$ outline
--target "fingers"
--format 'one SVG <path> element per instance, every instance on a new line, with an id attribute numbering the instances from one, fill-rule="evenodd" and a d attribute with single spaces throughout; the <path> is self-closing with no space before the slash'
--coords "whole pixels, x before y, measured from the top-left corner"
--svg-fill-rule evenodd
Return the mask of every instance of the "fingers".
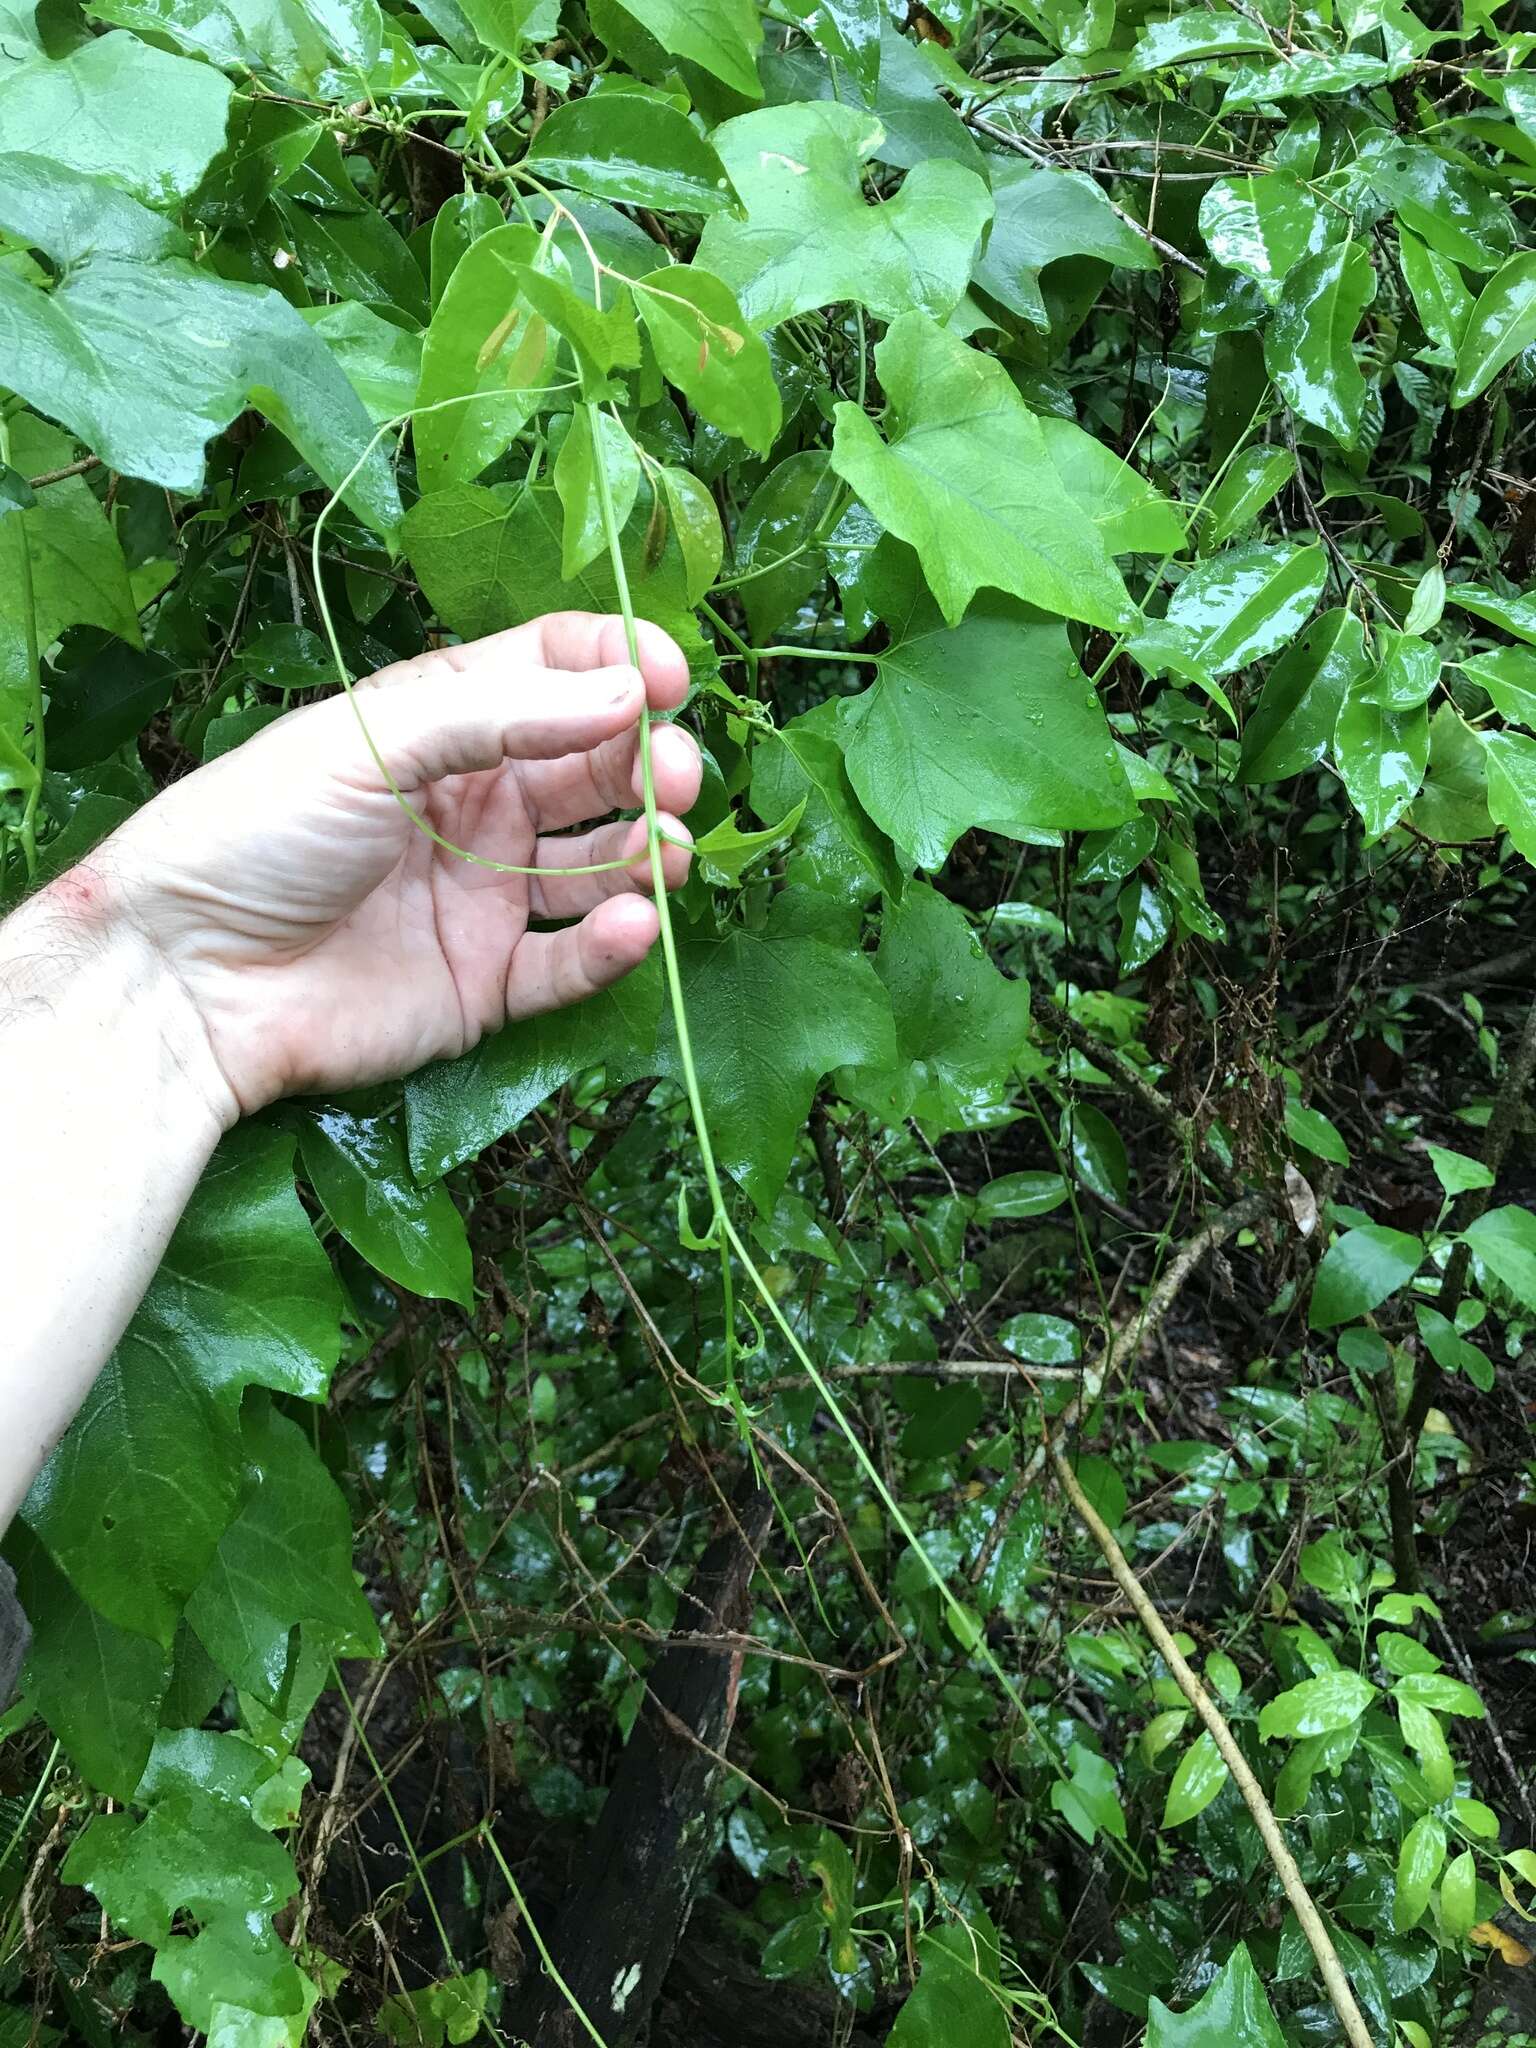
<path id="1" fill-rule="evenodd" d="M 686 730 L 672 725 L 657 725 L 651 733 L 652 770 L 657 805 L 673 810 L 686 812 L 697 800 L 702 782 L 702 761 L 697 743 Z M 630 787 L 632 801 L 643 802 L 643 779 L 637 747 L 631 770 Z"/>
<path id="2" fill-rule="evenodd" d="M 579 1002 L 624 977 L 643 961 L 660 932 L 655 903 L 637 893 L 612 897 L 589 912 L 580 923 L 552 932 L 526 932 L 516 949 L 506 991 L 508 1019 L 532 1015 Z"/>
<path id="3" fill-rule="evenodd" d="M 642 780 L 638 733 L 626 733 L 590 752 L 558 761 L 532 763 L 520 773 L 524 791 L 541 829 L 559 831 L 642 801 Z M 679 726 L 655 724 L 650 735 L 657 805 L 678 814 L 688 811 L 697 799 L 703 774 L 699 750 L 693 738 Z"/>
<path id="4" fill-rule="evenodd" d="M 626 663 L 629 658 L 623 620 L 614 616 L 571 611 L 548 614 L 515 631 L 530 636 L 529 650 L 544 668 L 576 672 Z M 636 638 L 641 670 L 647 685 L 647 700 L 653 710 L 672 710 L 683 704 L 690 682 L 686 658 L 671 636 L 649 621 L 636 621 Z"/>
<path id="5" fill-rule="evenodd" d="M 527 624 L 463 644 L 439 648 L 383 670 L 360 686 L 371 690 L 395 688 L 422 677 L 435 676 L 439 681 L 491 672 L 507 682 L 533 669 L 575 674 L 630 665 L 623 620 L 615 616 L 575 612 L 548 614 Z M 637 621 L 637 645 L 650 708 L 659 711 L 675 710 L 685 700 L 690 683 L 686 658 L 672 637 L 649 621 Z"/>
<path id="6" fill-rule="evenodd" d="M 542 838 L 536 843 L 535 860 L 543 867 L 576 867 L 632 858 L 628 867 L 581 875 L 545 875 L 530 879 L 530 908 L 535 918 L 565 918 L 583 915 L 608 898 L 616 895 L 652 892 L 652 877 L 644 818 L 625 823 L 614 823 L 580 835 Z M 658 820 L 663 835 L 662 864 L 666 888 L 674 891 L 686 881 L 691 863 L 691 834 L 677 817 L 662 813 Z"/>
<path id="7" fill-rule="evenodd" d="M 504 760 L 554 760 L 587 753 L 626 734 L 630 747 L 643 702 L 641 676 L 628 665 L 595 667 L 581 673 L 555 675 L 543 670 L 509 678 L 503 665 L 481 657 L 467 667 L 447 673 L 424 656 L 409 677 L 367 693 L 356 707 L 338 698 L 320 708 L 336 731 L 337 756 L 328 766 L 365 786 L 378 782 L 380 760 L 401 789 L 409 792 L 443 777 L 498 767 Z M 313 766 L 315 726 L 300 730 L 297 720 L 292 731 Z"/>
<path id="8" fill-rule="evenodd" d="M 628 662 L 624 623 L 616 617 L 569 612 L 548 615 L 525 626 L 395 664 L 359 686 L 356 707 L 339 699 L 324 708 L 339 735 L 362 747 L 355 772 L 365 783 L 379 773 L 368 738 L 402 789 L 412 789 L 446 774 L 496 767 L 506 758 L 540 762 L 570 757 L 549 784 L 566 793 L 545 817 L 532 786 L 528 792 L 544 823 L 557 830 L 633 800 L 637 721 L 643 703 L 655 712 L 676 709 L 688 695 L 687 661 L 671 636 L 647 622 L 637 622 L 638 673 Z M 685 775 L 672 778 L 658 800 L 678 810 L 695 800 Z M 587 767 L 590 757 L 609 742 L 612 749 Z"/>

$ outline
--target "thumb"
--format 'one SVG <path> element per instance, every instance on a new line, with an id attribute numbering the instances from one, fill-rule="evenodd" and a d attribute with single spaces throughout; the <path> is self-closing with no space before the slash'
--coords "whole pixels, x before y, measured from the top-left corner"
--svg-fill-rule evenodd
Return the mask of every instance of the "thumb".
<path id="1" fill-rule="evenodd" d="M 509 759 L 544 760 L 591 750 L 637 724 L 646 697 L 641 675 L 632 665 L 616 665 L 574 673 L 472 661 L 459 669 L 431 655 L 391 670 L 316 709 L 327 721 L 329 746 L 312 727 L 302 734 L 307 763 L 353 779 L 382 780 L 380 761 L 402 791 L 411 792 L 446 776 L 496 768 Z"/>

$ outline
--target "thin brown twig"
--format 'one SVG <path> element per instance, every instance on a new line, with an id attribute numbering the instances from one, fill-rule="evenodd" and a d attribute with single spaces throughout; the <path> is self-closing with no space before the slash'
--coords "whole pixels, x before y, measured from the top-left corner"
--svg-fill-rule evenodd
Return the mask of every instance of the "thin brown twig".
<path id="1" fill-rule="evenodd" d="M 1325 1924 L 1305 1884 L 1270 1803 L 1231 1732 L 1231 1728 L 1188 1663 L 1108 1528 L 1089 1500 L 1060 1445 L 1048 1438 L 1050 1461 L 1074 1509 L 1098 1547 L 1114 1577 L 1180 1689 L 1206 1727 L 1252 1816 L 1272 1865 L 1315 1958 L 1325 1988 L 1351 2048 L 1374 2048 L 1373 2040 Z"/>
<path id="2" fill-rule="evenodd" d="M 1055 1421 L 1061 1433 L 1074 1428 L 1085 1410 L 1093 1404 L 1110 1380 L 1128 1372 L 1157 1333 L 1184 1285 L 1202 1260 L 1235 1233 L 1270 1212 L 1273 1202 L 1266 1192 L 1249 1194 L 1215 1215 L 1177 1251 L 1143 1303 L 1116 1326 L 1102 1352 L 1083 1372 L 1081 1389 Z M 1026 1485 L 1039 1476 L 1047 1459 L 1047 1443 L 1043 1440 L 1023 1467 Z M 1014 1369 L 1029 1378 L 1030 1370 L 1017 1364 Z"/>
<path id="3" fill-rule="evenodd" d="M 1429 995 L 1506 978 L 1512 982 L 1524 979 L 1526 971 L 1536 959 L 1536 942 L 1529 942 L 1492 957 L 1412 985 L 1415 993 Z"/>
<path id="4" fill-rule="evenodd" d="M 873 1581 L 843 1517 L 835 1495 L 772 1434 L 755 1421 L 750 1424 L 753 1438 L 808 1486 L 839 1533 L 853 1574 L 867 1600 L 886 1626 L 893 1641 L 905 1648 L 907 1640 Z M 605 1259 L 636 1314 L 656 1358 L 665 1361 L 668 1377 L 663 1377 L 675 1400 L 675 1382 L 713 1401 L 717 1395 L 683 1367 L 603 1233 L 595 1227 L 585 1197 L 579 1191 L 573 1196 L 594 1245 Z"/>
<path id="5" fill-rule="evenodd" d="M 228 632 L 225 636 L 211 675 L 199 703 L 199 709 L 205 707 L 213 696 L 231 658 L 242 630 L 263 545 L 263 529 L 257 524 L 251 535 L 245 571 Z"/>
<path id="6" fill-rule="evenodd" d="M 1198 1128 L 1123 1052 L 1099 1039 L 1064 1007 L 1038 988 L 1031 994 L 1031 1009 L 1039 1021 L 1068 1042 L 1099 1068 L 1107 1070 L 1150 1114 L 1172 1132 L 1192 1161 L 1203 1147 Z"/>
<path id="7" fill-rule="evenodd" d="M 943 1381 L 991 1378 L 1010 1380 L 1016 1376 L 1017 1364 L 1012 1358 L 994 1359 L 965 1358 L 939 1361 L 892 1360 L 821 1367 L 824 1379 L 857 1381 L 874 1378 L 913 1378 Z M 752 1384 L 748 1390 L 752 1397 L 802 1388 L 813 1383 L 807 1373 L 790 1373 Z M 1031 1373 L 1035 1378 L 1075 1380 L 1080 1377 L 1080 1366 L 1031 1366 Z"/>
<path id="8" fill-rule="evenodd" d="M 1536 1831 L 1536 1803 L 1533 1799 L 1529 1783 L 1529 1773 L 1518 1768 L 1510 1752 L 1507 1741 L 1485 1701 L 1484 1730 L 1506 1774 L 1515 1798 L 1523 1810 L 1529 1826 Z M 1436 1619 L 1436 1631 L 1466 1684 L 1478 1691 L 1474 1669 L 1460 1642 L 1443 1621 Z"/>
<path id="9" fill-rule="evenodd" d="M 811 1671 L 823 1678 L 849 1684 L 864 1683 L 906 1654 L 902 1647 L 888 1651 L 861 1666 L 844 1666 L 769 1645 L 759 1636 L 739 1631 L 707 1632 L 684 1630 L 662 1631 L 645 1622 L 620 1617 L 612 1620 L 587 1619 L 569 1614 L 555 1619 L 536 1609 L 498 1605 L 493 1608 L 482 1599 L 482 1610 L 492 1612 L 497 1622 L 517 1631 L 518 1642 L 553 1640 L 565 1634 L 611 1639 L 622 1638 L 659 1649 L 677 1646 L 734 1653 Z"/>
<path id="10" fill-rule="evenodd" d="M 1167 260 L 1203 279 L 1206 275 L 1205 267 L 1148 228 L 1105 194 L 1105 202 L 1123 223 Z M 1027 143 L 1019 137 L 976 114 L 963 115 L 967 124 L 1005 148 L 1045 167 L 1051 163 L 1051 154 Z"/>
<path id="11" fill-rule="evenodd" d="M 35 1953 L 38 1946 L 38 1932 L 35 1916 L 35 1903 L 47 1862 L 62 1835 L 70 1817 L 70 1807 L 61 1804 L 48 1832 L 33 1858 L 20 1894 L 19 1907 L 25 1945 L 29 1954 Z"/>
<path id="12" fill-rule="evenodd" d="M 439 1538 L 439 1550 L 457 1601 L 477 1648 L 482 1648 L 476 1627 L 473 1607 L 460 1580 L 460 1561 L 468 1562 L 461 1539 L 455 1531 L 451 1531 L 439 1492 L 435 1470 L 435 1448 L 431 1440 L 420 1376 L 412 1380 L 421 1468 L 426 1484 L 430 1507 Z"/>
<path id="13" fill-rule="evenodd" d="M 60 468 L 28 478 L 30 488 L 35 491 L 68 479 L 86 474 L 101 464 L 102 458 L 93 453 Z"/>
<path id="14" fill-rule="evenodd" d="M 356 1716 L 349 1716 L 339 1743 L 330 1789 L 322 1808 L 312 1848 L 308 1857 L 303 1895 L 296 1915 L 294 1944 L 301 1945 L 332 1846 L 345 1823 L 344 1795 L 359 1732 L 371 1715 L 385 1681 L 393 1668 L 393 1660 L 381 1660 L 359 1700 Z"/>
<path id="15" fill-rule="evenodd" d="M 973 1587 L 981 1585 L 1005 1536 L 1034 1483 L 1021 1467 L 1004 1502 L 995 1517 L 968 1573 L 968 1583 Z M 1038 1378 L 1040 1369 L 1031 1367 L 1031 1378 Z"/>

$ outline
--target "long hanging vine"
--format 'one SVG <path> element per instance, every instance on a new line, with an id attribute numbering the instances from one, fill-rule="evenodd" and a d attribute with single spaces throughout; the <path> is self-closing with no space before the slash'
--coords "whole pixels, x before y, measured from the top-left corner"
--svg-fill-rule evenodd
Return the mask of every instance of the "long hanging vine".
<path id="1" fill-rule="evenodd" d="M 728 1398 L 743 1427 L 743 1443 L 751 1455 L 751 1440 L 736 1374 L 734 1256 L 802 1370 L 806 1372 L 900 1534 L 938 1594 L 957 1633 L 994 1677 L 1033 1739 L 1042 1743 L 1058 1771 L 1065 1769 L 1027 1713 L 1022 1698 L 918 1538 L 830 1386 L 793 1327 L 732 1220 L 724 1196 L 698 1078 L 662 860 L 668 839 L 657 810 L 651 748 L 652 715 L 647 704 L 640 714 L 639 745 L 648 860 L 658 916 L 667 994 L 676 1034 L 685 1095 L 709 1205 L 707 1230 L 694 1237 L 684 1210 L 679 1218 L 694 1247 L 719 1251 Z M 340 646 L 326 593 L 322 541 L 327 520 L 377 444 L 418 415 L 408 412 L 386 422 L 315 518 L 310 554 L 319 610 L 339 682 L 355 710 L 376 768 L 417 828 L 445 853 L 503 873 L 571 876 L 631 869 L 635 858 L 570 867 L 530 866 L 494 861 L 444 840 L 403 793 L 369 730 L 362 702 Z M 605 543 L 618 594 L 630 665 L 640 667 L 635 615 L 614 507 L 597 401 L 583 402 L 592 431 L 595 483 L 601 508 Z M 593 257 L 594 276 L 615 275 Z M 717 330 L 707 322 L 700 335 L 706 343 Z M 459 399 L 441 402 L 436 411 L 471 401 Z"/>
<path id="2" fill-rule="evenodd" d="M 1459 2038 L 1481 1943 L 1536 1885 L 1524 1706 L 1503 1679 L 1529 1626 L 1523 1562 L 1483 1569 L 1529 1506 L 1524 1336 L 1536 1307 L 1536 1219 L 1509 1190 L 1527 1061 L 1529 862 L 1536 857 L 1536 494 L 1529 483 L 1536 342 L 1536 48 L 1509 8 L 1397 0 L 977 4 L 977 0 L 284 0 L 280 7 L 0 4 L 0 874 L 13 901 L 334 669 L 384 786 L 440 856 L 508 876 L 649 878 L 659 956 L 585 1010 L 526 1020 L 390 1090 L 286 1105 L 230 1134 L 115 1362 L 5 1541 L 35 1638 L 0 1760 L 0 2036 L 149 2039 L 174 2021 L 220 2048 L 296 2048 L 324 2031 L 412 2044 L 509 2035 L 520 1925 L 584 2041 L 616 2044 L 637 2013 L 602 2022 L 546 1889 L 684 1635 L 673 1603 L 705 1519 L 674 1467 L 755 1482 L 780 1518 L 739 1637 L 713 1888 L 832 2038 L 893 2026 L 896 2048 L 1096 2036 L 1098 1999 L 1154 2041 Z M 644 843 L 627 857 L 537 868 L 456 845 L 374 742 L 365 673 L 569 605 L 669 627 L 696 667 L 705 773 L 692 880 L 673 897 L 648 708 L 636 734 Z M 412 1745 L 448 1729 L 483 1738 L 445 1842 L 409 1786 Z M 382 1814 L 406 1857 L 352 1912 L 343 1864 Z M 1212 1602 L 1208 1637 L 1165 1618 L 1182 1548 Z M 398 1750 L 379 1726 L 403 1670 L 422 1693 Z M 1493 1390 L 1508 1460 L 1477 1455 Z"/>
<path id="3" fill-rule="evenodd" d="M 814 1388 L 907 1548 L 938 1595 L 956 1637 L 988 1672 L 1061 1783 L 1068 1782 L 1067 1761 L 1028 1713 L 1022 1696 L 915 1531 L 832 1388 L 791 1322 L 729 1214 L 697 1072 L 663 862 L 667 836 L 657 808 L 652 759 L 652 713 L 643 703 L 638 723 L 646 852 L 659 925 L 664 974 L 688 1110 L 709 1208 L 707 1229 L 695 1234 L 687 1215 L 686 1188 L 680 1191 L 679 1228 L 689 1247 L 718 1251 L 723 1320 L 726 1399 L 737 1419 L 744 1451 L 756 1461 L 749 1418 L 737 1379 L 736 1301 L 733 1260 L 739 1262 L 764 1311 Z M 321 540 L 326 520 L 375 444 L 415 416 L 407 413 L 388 422 L 315 520 L 310 557 L 324 626 L 339 679 L 358 715 L 374 762 L 415 825 L 446 853 L 509 873 L 584 874 L 633 867 L 633 860 L 539 869 L 490 861 L 443 840 L 409 803 L 375 745 L 337 638 L 325 592 Z M 589 396 L 580 400 L 587 422 L 604 542 L 618 599 L 630 665 L 640 670 L 637 624 L 609 472 L 605 416 L 623 433 L 623 423 Z M 1370 2037 L 1326 1927 L 1289 1861 L 1286 1882 L 1297 1902 L 1304 1934 L 1352 2048 L 1369 2048 Z M 600 308 L 604 276 L 635 289 L 648 288 L 600 263 L 579 224 L 550 194 L 551 228 L 561 216 L 570 220 L 591 263 L 595 304 Z M 1194 525 L 1261 423 L 1261 408 L 1238 436 L 1188 517 Z M 677 299 L 700 324 L 701 348 L 731 338 L 684 300 Z M 1288 1858 L 1274 1816 L 1254 1781 L 1259 1812 L 1281 1859 Z M 1106 673 L 1136 629 L 1127 624 L 1100 660 L 1095 681 Z M 1142 1868 L 1133 1850 L 1111 1839 L 1110 1849 L 1140 1876 Z M 1225 1731 L 1225 1723 L 1208 1694 L 1198 1691 L 1199 1709 Z M 570 2000 L 584 2030 L 592 2031 L 588 2016 Z M 1052 1449 L 1059 1470 L 1071 1474 L 1059 1448 Z M 1152 580 L 1153 589 L 1173 558 L 1169 554 Z M 1135 614 L 1136 625 L 1145 621 L 1146 597 Z"/>

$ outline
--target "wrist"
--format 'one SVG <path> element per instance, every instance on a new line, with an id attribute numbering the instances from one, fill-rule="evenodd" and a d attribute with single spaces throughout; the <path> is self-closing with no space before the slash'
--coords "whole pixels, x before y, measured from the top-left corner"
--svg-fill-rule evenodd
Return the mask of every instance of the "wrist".
<path id="1" fill-rule="evenodd" d="M 193 997 L 171 962 L 134 916 L 129 896 L 103 866 L 83 862 L 45 886 L 0 923 L 0 1002 L 9 1016 L 47 1016 L 71 1031 L 99 1035 L 99 1052 L 130 1086 L 147 1084 L 165 1098 L 170 1129 L 190 1138 L 207 1126 L 210 1146 L 240 1118 L 241 1104 L 218 1060 L 210 1034 Z M 135 1072 L 122 1071 L 131 1058 Z"/>
<path id="2" fill-rule="evenodd" d="M 24 903 L 0 928 L 0 1120 L 12 1169 L 4 1219 L 7 1295 L 7 1372 L 0 1376 L 0 1524 L 6 1520 L 82 1402 L 149 1285 L 175 1226 L 234 1111 L 195 1011 L 143 932 L 116 906 L 107 865 L 95 860 Z"/>

